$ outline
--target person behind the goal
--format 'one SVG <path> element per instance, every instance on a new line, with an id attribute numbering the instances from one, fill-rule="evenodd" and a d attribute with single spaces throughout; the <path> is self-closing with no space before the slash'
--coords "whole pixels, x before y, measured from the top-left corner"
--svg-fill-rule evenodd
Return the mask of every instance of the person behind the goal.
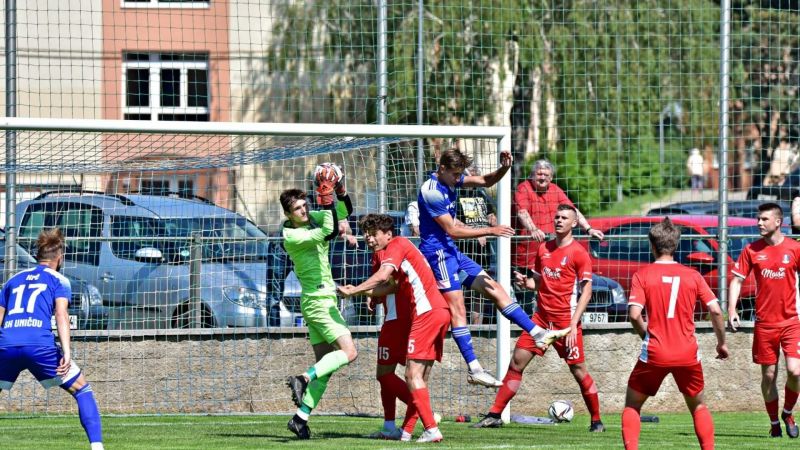
<path id="1" fill-rule="evenodd" d="M 282 228 L 285 249 L 294 264 L 295 272 L 301 284 L 301 312 L 308 327 L 309 339 L 317 362 L 302 374 L 288 378 L 287 383 L 291 391 L 293 401 L 299 409 L 286 426 L 300 439 L 310 439 L 310 430 L 307 423 L 311 412 L 318 404 L 326 388 L 330 375 L 356 359 L 357 351 L 350 332 L 338 309 L 336 290 L 329 261 L 329 242 L 339 234 L 338 219 L 347 217 L 352 211 L 352 205 L 344 184 L 344 175 L 339 167 L 329 162 L 318 166 L 315 171 L 317 202 L 323 209 L 319 211 L 309 211 L 306 192 L 299 189 L 290 189 L 281 193 L 280 202 L 287 219 Z"/>
<path id="2" fill-rule="evenodd" d="M 502 286 L 489 276 L 483 268 L 458 250 L 453 239 L 467 239 L 488 236 L 509 237 L 514 235 L 514 229 L 506 224 L 489 227 L 471 228 L 456 225 L 457 187 L 489 187 L 499 182 L 511 167 L 513 160 L 510 152 L 504 150 L 500 155 L 501 166 L 495 171 L 484 175 L 464 176 L 464 170 L 471 165 L 471 159 L 456 148 L 451 148 L 442 153 L 437 171 L 421 186 L 418 195 L 421 240 L 419 248 L 432 269 L 439 289 L 450 306 L 452 317 L 452 335 L 468 367 L 468 383 L 497 388 L 503 384 L 485 371 L 475 355 L 470 332 L 468 328 L 462 286 L 475 290 L 490 299 L 505 317 L 531 335 L 539 348 L 545 348 L 557 339 L 566 335 L 570 330 L 549 330 L 535 325 L 518 304 L 514 302 Z M 462 272 L 467 276 L 460 278 Z"/>
<path id="3" fill-rule="evenodd" d="M 416 413 L 421 418 L 425 430 L 417 442 L 440 442 L 443 438 L 431 408 L 429 391 L 427 383 L 434 361 L 442 361 L 444 339 L 450 323 L 450 313 L 448 305 L 438 290 L 431 269 L 418 249 L 406 237 L 394 237 L 393 219 L 389 215 L 370 214 L 361 219 L 360 226 L 370 247 L 377 251 L 386 250 L 383 254 L 380 269 L 368 279 L 357 286 L 340 286 L 339 290 L 344 296 L 370 295 L 388 283 L 396 284 L 398 293 L 408 289 L 413 295 L 399 297 L 398 300 L 408 300 L 397 308 L 410 308 L 411 327 L 407 336 L 407 348 L 405 377 L 412 401 L 408 405 L 402 431 L 394 433 L 391 439 L 410 440 L 416 421 Z"/>
<path id="4" fill-rule="evenodd" d="M 68 305 L 72 298 L 70 281 L 59 272 L 64 260 L 65 240 L 60 230 L 53 228 L 43 230 L 36 241 L 38 266 L 18 272 L 6 282 L 0 294 L 0 390 L 10 390 L 21 372 L 26 369 L 46 388 L 57 386 L 70 393 L 76 400 L 81 424 L 89 440 L 91 450 L 103 450 L 101 418 L 93 391 L 77 364 L 72 359 Z M 59 345 L 55 343 L 51 328 L 51 318 L 55 316 Z"/>
<path id="5" fill-rule="evenodd" d="M 656 261 L 640 269 L 633 276 L 629 303 L 629 317 L 635 331 L 643 340 L 641 351 L 637 362 L 629 378 L 622 418 L 622 432 L 623 442 L 626 450 L 638 449 L 641 424 L 640 411 L 642 406 L 649 397 L 656 395 L 664 379 L 668 374 L 672 375 L 692 415 L 696 435 L 703 450 L 714 449 L 714 426 L 712 417 L 703 399 L 704 380 L 694 322 L 695 308 L 698 300 L 707 306 L 717 342 L 716 351 L 718 359 L 728 359 L 729 353 L 725 341 L 724 318 L 718 301 L 700 273 L 693 269 L 677 263 L 673 256 L 680 242 L 680 230 L 667 218 L 651 227 L 648 235 L 651 249 Z M 647 323 L 643 320 L 642 311 L 647 311 Z"/>

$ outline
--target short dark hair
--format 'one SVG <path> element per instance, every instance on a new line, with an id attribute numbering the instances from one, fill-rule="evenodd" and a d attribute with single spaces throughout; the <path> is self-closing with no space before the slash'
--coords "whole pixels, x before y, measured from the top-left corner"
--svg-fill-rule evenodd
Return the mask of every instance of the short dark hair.
<path id="1" fill-rule="evenodd" d="M 681 235 L 680 228 L 674 225 L 667 216 L 663 221 L 652 226 L 648 234 L 649 241 L 657 256 L 668 255 L 672 255 L 677 249 Z"/>
<path id="2" fill-rule="evenodd" d="M 472 165 L 472 159 L 460 151 L 458 148 L 453 147 L 444 151 L 439 158 L 439 164 L 449 170 L 454 169 L 458 169 L 463 170 Z"/>
<path id="3" fill-rule="evenodd" d="M 59 228 L 50 228 L 48 229 L 43 229 L 39 234 L 37 240 L 37 260 L 42 261 L 51 261 L 61 256 L 65 250 L 65 239 L 63 234 Z"/>
<path id="4" fill-rule="evenodd" d="M 359 221 L 359 226 L 363 234 L 370 234 L 376 231 L 381 231 L 385 233 L 390 231 L 395 235 L 394 222 L 391 216 L 384 214 L 372 214 L 368 214 L 362 217 Z"/>
<path id="5" fill-rule="evenodd" d="M 307 193 L 300 189 L 289 189 L 284 191 L 280 195 L 280 202 L 284 212 L 289 213 L 291 212 L 292 207 L 296 201 L 301 200 L 305 200 L 307 197 Z"/>
<path id="6" fill-rule="evenodd" d="M 759 213 L 764 212 L 771 211 L 775 212 L 779 219 L 783 220 L 783 212 L 781 207 L 777 203 L 770 202 L 759 205 L 758 210 Z"/>
<path id="7" fill-rule="evenodd" d="M 567 210 L 572 211 L 577 217 L 577 210 L 573 205 L 565 204 L 567 203 L 558 204 L 557 211 L 562 211 Z"/>

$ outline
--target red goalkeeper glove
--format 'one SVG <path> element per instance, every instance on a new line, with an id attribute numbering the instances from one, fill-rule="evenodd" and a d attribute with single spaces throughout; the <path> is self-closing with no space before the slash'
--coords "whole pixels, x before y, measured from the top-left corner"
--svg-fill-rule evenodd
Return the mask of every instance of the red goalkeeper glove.
<path id="1" fill-rule="evenodd" d="M 322 206 L 328 206 L 332 205 L 334 201 L 334 197 L 335 183 L 328 180 L 319 181 L 316 188 L 317 196 L 317 203 Z"/>
<path id="2" fill-rule="evenodd" d="M 344 182 L 344 176 L 343 172 L 339 166 L 333 163 L 322 163 L 316 167 L 314 175 L 315 177 L 315 183 L 319 186 L 324 181 L 330 181 L 334 183 L 334 189 L 337 196 L 343 196 L 347 194 Z"/>

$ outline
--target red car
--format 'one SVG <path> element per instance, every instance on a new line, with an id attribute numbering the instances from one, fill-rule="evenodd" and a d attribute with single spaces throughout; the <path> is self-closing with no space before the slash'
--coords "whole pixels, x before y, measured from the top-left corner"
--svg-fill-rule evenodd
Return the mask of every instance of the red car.
<path id="1" fill-rule="evenodd" d="M 599 229 L 608 237 L 604 240 L 581 241 L 589 247 L 594 273 L 617 280 L 629 295 L 633 274 L 641 267 L 653 261 L 647 236 L 651 226 L 663 220 L 659 215 L 645 217 L 605 217 L 589 219 L 592 228 Z M 669 218 L 676 224 L 680 226 L 682 235 L 700 235 L 709 237 L 682 237 L 675 257 L 678 262 L 694 268 L 700 272 L 714 292 L 719 293 L 717 255 L 719 244 L 715 236 L 718 232 L 718 217 L 714 215 L 676 215 Z M 728 254 L 728 269 L 732 268 L 746 244 L 760 238 L 756 219 L 735 217 L 728 217 L 729 235 L 751 235 L 752 237 L 737 237 L 729 239 Z M 745 281 L 742 286 L 739 305 L 743 309 L 742 320 L 751 320 L 756 287 L 752 274 Z M 729 282 L 733 275 L 729 272 L 727 278 Z M 631 236 L 631 238 L 619 238 L 619 236 Z M 644 236 L 636 239 L 632 236 Z"/>

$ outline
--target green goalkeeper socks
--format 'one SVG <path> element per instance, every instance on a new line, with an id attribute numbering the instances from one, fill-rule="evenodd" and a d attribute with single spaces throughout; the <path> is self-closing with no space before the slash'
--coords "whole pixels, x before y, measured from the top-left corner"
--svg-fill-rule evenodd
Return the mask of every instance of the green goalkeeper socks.
<path id="1" fill-rule="evenodd" d="M 305 373 L 309 378 L 312 381 L 316 379 L 325 377 L 333 373 L 343 366 L 347 365 L 349 361 L 344 351 L 340 350 L 336 350 L 325 355 L 313 366 Z"/>
<path id="2" fill-rule="evenodd" d="M 308 386 L 302 400 L 301 409 L 306 406 L 309 410 L 316 408 L 320 401 L 327 387 L 327 384 L 330 377 L 329 375 L 312 381 Z"/>

